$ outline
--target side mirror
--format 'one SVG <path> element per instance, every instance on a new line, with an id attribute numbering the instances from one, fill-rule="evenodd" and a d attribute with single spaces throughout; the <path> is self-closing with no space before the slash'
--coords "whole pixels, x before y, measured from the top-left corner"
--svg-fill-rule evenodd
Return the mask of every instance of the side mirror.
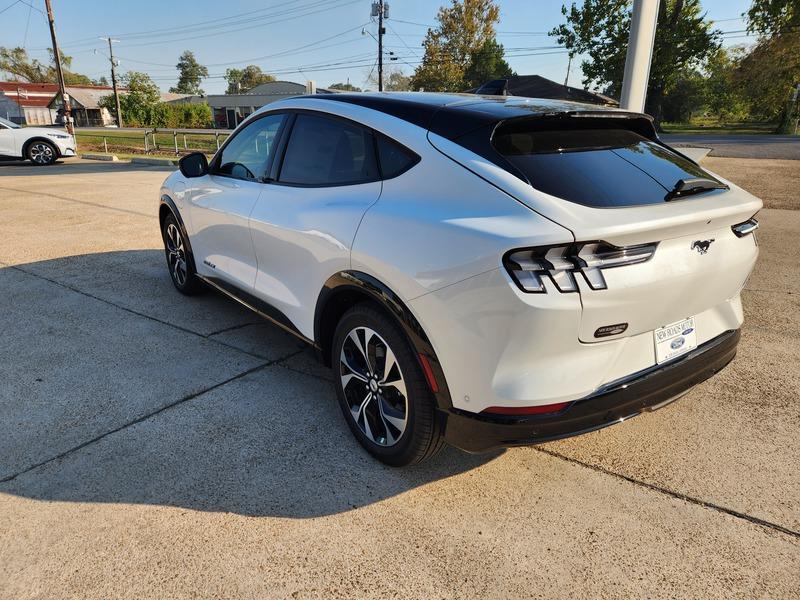
<path id="1" fill-rule="evenodd" d="M 208 174 L 208 162 L 205 154 L 199 152 L 195 152 L 182 157 L 179 161 L 179 168 L 181 173 L 188 178 L 194 178 L 201 177 Z"/>

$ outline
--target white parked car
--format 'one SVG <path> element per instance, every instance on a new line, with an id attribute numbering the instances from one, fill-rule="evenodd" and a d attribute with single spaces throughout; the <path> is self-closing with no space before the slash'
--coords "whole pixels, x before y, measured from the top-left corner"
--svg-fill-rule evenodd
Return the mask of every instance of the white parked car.
<path id="1" fill-rule="evenodd" d="M 76 156 L 76 143 L 74 137 L 68 133 L 64 129 L 43 127 L 22 127 L 0 116 L 0 159 L 27 159 L 38 165 L 49 165 L 54 163 L 58 158 Z"/>
<path id="2" fill-rule="evenodd" d="M 374 456 L 391 465 L 409 465 L 433 455 L 445 441 L 468 451 L 542 442 L 594 430 L 665 405 L 724 367 L 735 355 L 742 318 L 740 292 L 757 259 L 754 217 L 762 202 L 662 143 L 646 115 L 567 102 L 519 98 L 406 93 L 402 94 L 345 94 L 294 98 L 271 104 L 245 120 L 209 164 L 202 154 L 188 155 L 162 186 L 159 213 L 169 271 L 176 289 L 189 294 L 208 283 L 313 345 L 335 372 L 335 387 L 347 423 L 360 443 Z"/>

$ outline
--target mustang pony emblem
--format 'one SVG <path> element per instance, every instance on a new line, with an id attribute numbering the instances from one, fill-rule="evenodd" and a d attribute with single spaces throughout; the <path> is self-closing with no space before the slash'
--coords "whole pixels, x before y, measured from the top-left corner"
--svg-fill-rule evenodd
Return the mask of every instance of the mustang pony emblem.
<path id="1" fill-rule="evenodd" d="M 707 240 L 698 240 L 693 242 L 691 248 L 692 250 L 696 249 L 702 255 L 707 253 L 710 246 L 715 240 L 714 238 Z"/>

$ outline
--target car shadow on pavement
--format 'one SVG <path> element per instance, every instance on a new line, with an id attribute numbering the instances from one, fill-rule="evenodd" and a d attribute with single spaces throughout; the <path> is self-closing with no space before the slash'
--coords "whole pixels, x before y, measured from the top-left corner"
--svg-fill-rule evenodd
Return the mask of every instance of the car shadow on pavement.
<path id="1" fill-rule="evenodd" d="M 371 458 L 355 441 L 341 414 L 332 385 L 296 340 L 276 327 L 266 326 L 234 303 L 211 291 L 191 299 L 176 294 L 167 275 L 161 250 L 139 250 L 68 257 L 0 269 L 0 284 L 13 308 L 0 314 L 0 326 L 5 342 L 0 350 L 0 375 L 10 384 L 0 387 L 0 481 L 0 492 L 45 501 L 145 504 L 261 516 L 305 518 L 346 512 L 470 470 L 494 460 L 501 452 L 471 455 L 449 448 L 422 465 L 404 469 L 389 468 Z M 213 322 L 218 315 L 224 336 L 192 325 Z"/>
<path id="2" fill-rule="evenodd" d="M 166 165 L 152 165 L 136 164 L 124 161 L 90 161 L 66 158 L 57 160 L 54 164 L 44 166 L 35 164 L 29 161 L 0 161 L 0 177 L 5 175 L 17 177 L 30 176 L 57 175 L 74 174 L 78 175 L 115 172 L 154 171 L 172 172 L 178 168 Z"/>

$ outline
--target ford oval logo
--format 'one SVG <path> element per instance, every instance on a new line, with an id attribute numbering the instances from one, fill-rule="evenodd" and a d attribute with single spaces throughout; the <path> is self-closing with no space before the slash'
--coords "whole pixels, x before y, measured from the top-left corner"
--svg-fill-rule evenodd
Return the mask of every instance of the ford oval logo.
<path id="1" fill-rule="evenodd" d="M 685 336 L 689 334 L 693 331 L 693 328 L 689 327 L 691 328 L 688 328 L 682 332 L 682 335 Z"/>
<path id="2" fill-rule="evenodd" d="M 681 337 L 679 337 L 672 341 L 670 345 L 673 350 L 676 350 L 683 346 L 685 342 L 685 338 Z"/>

